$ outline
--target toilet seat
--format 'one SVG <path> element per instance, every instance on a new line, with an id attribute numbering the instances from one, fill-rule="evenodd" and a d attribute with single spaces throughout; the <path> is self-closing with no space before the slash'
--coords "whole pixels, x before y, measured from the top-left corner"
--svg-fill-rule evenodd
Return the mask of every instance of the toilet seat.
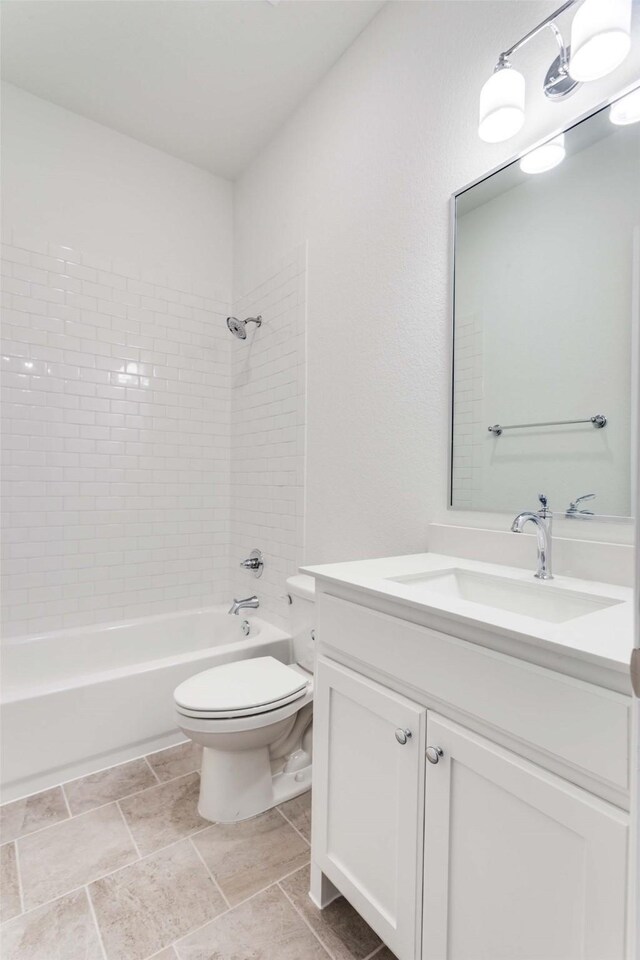
<path id="1" fill-rule="evenodd" d="M 257 716 L 277 710 L 304 697 L 310 687 L 310 677 L 298 669 L 286 666 L 272 657 L 261 657 L 229 663 L 204 671 L 185 681 L 177 687 L 174 694 L 176 710 L 180 715 L 201 720 L 221 720 Z"/>

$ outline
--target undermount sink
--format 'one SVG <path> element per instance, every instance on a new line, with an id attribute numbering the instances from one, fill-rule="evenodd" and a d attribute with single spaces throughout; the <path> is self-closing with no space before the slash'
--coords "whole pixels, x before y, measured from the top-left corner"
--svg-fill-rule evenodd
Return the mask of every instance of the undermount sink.
<path id="1" fill-rule="evenodd" d="M 555 588 L 547 582 L 535 582 L 530 584 L 459 568 L 448 569 L 389 578 L 393 582 L 402 584 L 426 599 L 431 595 L 463 600 L 552 623 L 562 623 L 616 605 L 622 601 L 613 598 L 593 596 L 566 589 Z"/>

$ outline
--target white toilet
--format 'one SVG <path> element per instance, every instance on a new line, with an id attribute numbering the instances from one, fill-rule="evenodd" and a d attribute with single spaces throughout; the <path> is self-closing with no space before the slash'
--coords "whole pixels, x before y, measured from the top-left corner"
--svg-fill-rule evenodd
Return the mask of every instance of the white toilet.
<path id="1" fill-rule="evenodd" d="M 233 822 L 254 816 L 309 789 L 311 782 L 313 672 L 314 668 L 313 634 L 315 606 L 313 577 L 298 575 L 287 580 L 287 589 L 292 601 L 290 608 L 293 662 L 288 666 L 269 656 L 228 663 L 197 674 L 179 685 L 174 692 L 177 723 L 186 736 L 204 746 L 198 811 L 203 818 L 217 822 Z"/>

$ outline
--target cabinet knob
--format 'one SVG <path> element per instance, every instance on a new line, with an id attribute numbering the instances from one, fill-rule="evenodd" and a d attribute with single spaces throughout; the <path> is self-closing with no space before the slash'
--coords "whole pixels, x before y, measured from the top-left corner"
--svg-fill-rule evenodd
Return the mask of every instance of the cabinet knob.
<path id="1" fill-rule="evenodd" d="M 412 732 L 408 729 L 398 728 L 395 731 L 395 737 L 398 743 L 404 746 L 412 736 Z"/>
<path id="2" fill-rule="evenodd" d="M 426 755 L 429 762 L 433 764 L 438 764 L 439 760 L 443 755 L 443 750 L 438 746 L 429 746 L 426 750 Z"/>

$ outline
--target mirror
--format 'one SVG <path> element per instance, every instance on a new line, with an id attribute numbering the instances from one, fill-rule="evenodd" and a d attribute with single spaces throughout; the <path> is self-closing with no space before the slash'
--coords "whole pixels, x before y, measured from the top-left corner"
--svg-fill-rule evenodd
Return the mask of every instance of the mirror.
<path id="1" fill-rule="evenodd" d="M 632 512 L 632 484 L 637 428 L 633 414 L 638 386 L 640 271 L 640 123 L 614 125 L 608 105 L 570 128 L 534 156 L 535 150 L 458 193 L 455 197 L 454 344 L 450 506 L 457 509 L 509 512 L 537 508 L 537 492 L 544 491 L 554 512 L 588 520 L 594 514 L 628 518 Z M 546 172 L 528 173 L 521 167 L 540 166 L 564 157 Z"/>

